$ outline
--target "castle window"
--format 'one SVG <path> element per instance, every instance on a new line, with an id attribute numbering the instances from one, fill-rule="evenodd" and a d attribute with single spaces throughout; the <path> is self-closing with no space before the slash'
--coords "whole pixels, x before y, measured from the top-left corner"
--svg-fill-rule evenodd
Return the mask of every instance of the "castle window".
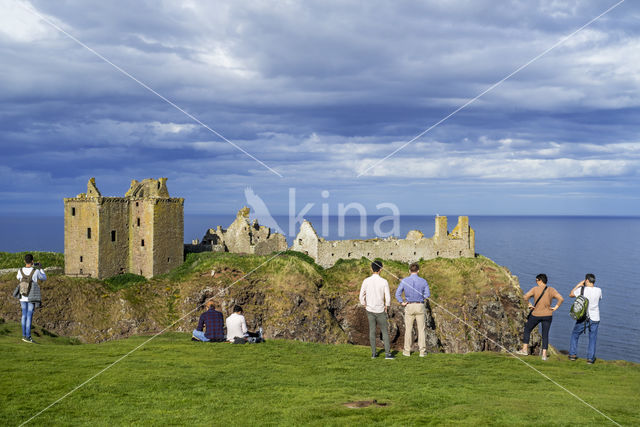
<path id="1" fill-rule="evenodd" d="M 144 247 L 145 246 L 144 239 L 142 239 L 141 242 L 141 246 Z"/>
<path id="2" fill-rule="evenodd" d="M 111 241 L 114 242 L 116 241 L 116 230 L 112 230 L 111 233 Z"/>
<path id="3" fill-rule="evenodd" d="M 391 256 L 394 254 L 391 252 L 390 255 Z"/>
<path id="4" fill-rule="evenodd" d="M 157 189 L 160 189 L 160 182 L 158 182 L 157 185 Z"/>
<path id="5" fill-rule="evenodd" d="M 91 239 L 91 228 L 87 228 L 87 239 Z"/>
<path id="6" fill-rule="evenodd" d="M 139 228 L 140 224 L 140 219 L 138 216 L 137 221 L 137 225 Z"/>
<path id="7" fill-rule="evenodd" d="M 83 256 L 80 256 L 80 261 L 82 264 L 83 260 Z"/>
<path id="8" fill-rule="evenodd" d="M 298 239 L 299 246 L 300 245 L 302 245 L 302 239 Z"/>
<path id="9" fill-rule="evenodd" d="M 74 216 L 75 216 L 76 212 L 76 211 L 75 207 L 72 207 L 71 210 L 71 215 Z"/>
<path id="10" fill-rule="evenodd" d="M 169 256 L 167 259 L 167 262 L 170 262 L 171 258 Z"/>
<path id="11" fill-rule="evenodd" d="M 439 251 L 437 251 L 436 254 L 436 256 L 439 256 Z"/>
<path id="12" fill-rule="evenodd" d="M 461 252 L 460 250 L 459 255 L 462 256 L 462 251 Z"/>
<path id="13" fill-rule="evenodd" d="M 331 256 L 334 257 L 335 255 L 336 254 L 332 253 Z"/>
<path id="14" fill-rule="evenodd" d="M 136 202 L 136 207 L 140 206 L 139 205 L 139 202 Z"/>
<path id="15" fill-rule="evenodd" d="M 348 257 L 352 256 L 351 255 L 351 253 L 348 253 Z"/>
<path id="16" fill-rule="evenodd" d="M 414 252 L 413 255 L 416 255 L 416 252 Z"/>

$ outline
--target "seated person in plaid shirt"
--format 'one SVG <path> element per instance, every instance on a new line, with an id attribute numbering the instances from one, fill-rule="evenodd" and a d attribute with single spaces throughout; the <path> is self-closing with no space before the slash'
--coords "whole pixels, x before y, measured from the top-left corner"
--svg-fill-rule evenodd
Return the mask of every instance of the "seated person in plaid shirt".
<path id="1" fill-rule="evenodd" d="M 221 342 L 225 341 L 225 337 L 223 328 L 224 324 L 224 319 L 222 313 L 215 310 L 215 303 L 212 301 L 208 301 L 205 306 L 207 307 L 207 311 L 201 314 L 197 327 L 192 334 L 192 340 L 196 341 L 211 342 Z M 203 327 L 205 328 L 205 332 L 203 332 Z"/>

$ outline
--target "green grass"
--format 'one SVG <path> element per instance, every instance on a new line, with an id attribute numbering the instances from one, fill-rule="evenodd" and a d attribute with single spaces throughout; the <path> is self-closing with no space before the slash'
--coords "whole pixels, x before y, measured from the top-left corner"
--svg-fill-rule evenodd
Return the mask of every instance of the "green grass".
<path id="1" fill-rule="evenodd" d="M 31 253 L 34 257 L 34 260 L 41 263 L 44 268 L 49 267 L 64 267 L 64 254 L 52 252 L 42 252 L 34 251 L 32 252 L 19 252 L 15 253 L 5 252 L 0 252 L 0 269 L 11 268 L 17 268 L 24 267 L 24 257 L 27 253 Z"/>
<path id="2" fill-rule="evenodd" d="M 399 356 L 397 360 L 370 359 L 368 347 L 314 344 L 290 341 L 271 341 L 258 345 L 192 343 L 187 334 L 169 333 L 156 338 L 33 420 L 34 425 L 128 425 L 190 425 L 276 425 L 417 425 L 442 423 L 452 425 L 607 425 L 606 419 L 514 358 L 497 353 L 431 354 L 424 358 Z M 19 341 L 19 325 L 8 323 L 0 325 L 6 332 L 0 335 L 0 386 L 3 391 L 0 425 L 18 425 L 145 341 L 148 337 L 137 337 L 100 344 L 71 345 L 68 339 L 48 336 L 36 339 L 41 344 L 31 345 Z M 597 362 L 594 366 L 555 357 L 545 363 L 536 357 L 528 357 L 529 363 L 621 424 L 636 425 L 640 424 L 640 366 L 625 362 Z M 374 399 L 389 406 L 351 409 L 342 405 L 347 402 Z"/>
<path id="3" fill-rule="evenodd" d="M 147 282 L 147 279 L 143 276 L 130 273 L 125 273 L 108 278 L 104 280 L 105 286 L 110 290 L 114 292 L 128 287 L 135 284 Z"/>

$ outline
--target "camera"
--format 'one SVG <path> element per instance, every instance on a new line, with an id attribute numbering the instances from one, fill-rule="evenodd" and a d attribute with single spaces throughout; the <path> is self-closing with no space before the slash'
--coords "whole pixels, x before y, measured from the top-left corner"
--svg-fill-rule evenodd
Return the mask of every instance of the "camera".
<path id="1" fill-rule="evenodd" d="M 33 264 L 36 269 L 41 269 L 42 267 L 40 262 L 36 262 Z"/>

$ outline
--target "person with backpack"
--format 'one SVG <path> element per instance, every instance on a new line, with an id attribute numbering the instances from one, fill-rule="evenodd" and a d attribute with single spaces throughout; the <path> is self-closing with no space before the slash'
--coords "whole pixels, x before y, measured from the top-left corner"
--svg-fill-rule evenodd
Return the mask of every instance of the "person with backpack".
<path id="1" fill-rule="evenodd" d="M 576 302 L 572 306 L 572 315 L 576 320 L 572 333 L 571 338 L 569 354 L 569 360 L 574 361 L 577 359 L 577 349 L 580 336 L 588 330 L 589 332 L 589 337 L 587 355 L 587 363 L 592 365 L 595 361 L 595 357 L 597 334 L 600 321 L 599 306 L 599 302 L 602 298 L 602 292 L 601 288 L 595 286 L 595 276 L 590 273 L 585 275 L 585 279 L 576 285 L 571 291 L 569 297 L 576 298 Z M 578 296 L 576 293 L 578 289 L 580 289 Z"/>
<path id="2" fill-rule="evenodd" d="M 12 295 L 20 300 L 22 315 L 21 321 L 22 327 L 22 341 L 29 343 L 33 343 L 31 336 L 31 326 L 34 309 L 41 307 L 41 291 L 38 283 L 47 280 L 46 275 L 40 264 L 34 261 L 32 254 L 26 254 L 24 258 L 25 267 L 18 270 L 17 277 L 19 283 Z"/>
<path id="3" fill-rule="evenodd" d="M 528 348 L 531 331 L 540 323 L 542 323 L 542 360 L 547 360 L 548 341 L 549 332 L 552 321 L 553 312 L 557 310 L 565 299 L 552 287 L 547 286 L 548 279 L 546 275 L 541 273 L 536 276 L 536 286 L 529 290 L 524 296 L 525 301 L 527 301 L 530 310 L 524 330 L 523 337 L 523 348 L 515 353 L 524 356 L 528 355 Z M 554 307 L 550 307 L 553 299 L 557 301 Z M 530 300 L 533 296 L 535 302 L 532 306 Z"/>

